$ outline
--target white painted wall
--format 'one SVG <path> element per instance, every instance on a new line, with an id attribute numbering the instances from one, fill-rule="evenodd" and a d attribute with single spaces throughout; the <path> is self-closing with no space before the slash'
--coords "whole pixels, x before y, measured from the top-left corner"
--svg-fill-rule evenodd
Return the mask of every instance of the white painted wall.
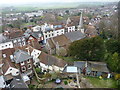
<path id="1" fill-rule="evenodd" d="M 15 68 L 11 67 L 9 67 L 5 74 L 5 75 L 12 74 L 12 76 L 16 76 L 20 74 L 16 72 L 19 72 L 19 70 Z"/>
<path id="2" fill-rule="evenodd" d="M 33 49 L 32 53 L 31 51 L 31 56 L 33 56 L 33 60 L 35 58 L 38 58 L 41 53 L 41 51 L 36 49 Z"/>
<path id="3" fill-rule="evenodd" d="M 60 30 L 55 30 L 54 32 L 54 36 L 56 36 L 61 35 L 65 33 L 65 29 L 58 29 Z"/>
<path id="4" fill-rule="evenodd" d="M 70 32 L 75 31 L 75 26 L 69 26 L 71 27 L 67 27 L 69 33 Z"/>
<path id="5" fill-rule="evenodd" d="M 0 46 L 0 50 L 3 50 L 9 48 L 13 48 L 13 44 L 11 40 L 10 42 L 1 43 Z"/>

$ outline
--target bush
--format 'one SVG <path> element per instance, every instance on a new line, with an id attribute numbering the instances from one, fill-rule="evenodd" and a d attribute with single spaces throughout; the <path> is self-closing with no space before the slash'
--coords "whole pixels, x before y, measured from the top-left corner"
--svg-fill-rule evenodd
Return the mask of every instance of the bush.
<path id="1" fill-rule="evenodd" d="M 35 87 L 35 85 L 29 85 L 29 89 L 34 89 Z"/>
<path id="2" fill-rule="evenodd" d="M 64 84 L 67 85 L 69 83 L 66 81 L 64 81 Z"/>
<path id="3" fill-rule="evenodd" d="M 36 72 L 39 73 L 41 72 L 41 68 L 35 68 Z"/>

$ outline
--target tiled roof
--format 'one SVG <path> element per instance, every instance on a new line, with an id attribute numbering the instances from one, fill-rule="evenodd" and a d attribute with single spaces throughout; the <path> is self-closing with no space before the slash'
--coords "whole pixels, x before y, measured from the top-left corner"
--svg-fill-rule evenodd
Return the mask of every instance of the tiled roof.
<path id="1" fill-rule="evenodd" d="M 64 35 L 59 35 L 61 36 L 53 37 L 54 42 L 60 46 L 61 47 L 67 46 L 70 42 L 70 40 Z"/>
<path id="2" fill-rule="evenodd" d="M 40 62 L 41 62 L 47 65 L 54 65 L 60 67 L 64 67 L 67 63 L 63 60 L 57 58 L 53 56 L 47 54 L 43 52 L 42 52 L 40 56 L 39 55 Z"/>

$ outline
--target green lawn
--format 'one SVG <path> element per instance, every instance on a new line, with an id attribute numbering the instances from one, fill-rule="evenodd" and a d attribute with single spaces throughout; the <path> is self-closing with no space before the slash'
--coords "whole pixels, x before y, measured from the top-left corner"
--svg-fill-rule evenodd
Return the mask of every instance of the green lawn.
<path id="1" fill-rule="evenodd" d="M 117 87 L 116 82 L 116 80 L 109 78 L 111 79 L 100 79 L 96 77 L 84 77 L 87 78 L 90 83 L 96 88 L 116 88 Z"/>
<path id="2" fill-rule="evenodd" d="M 55 57 L 65 60 L 67 62 L 71 62 L 71 63 L 75 61 L 80 61 L 82 60 L 78 60 L 72 57 L 66 57 L 55 55 L 54 54 Z"/>

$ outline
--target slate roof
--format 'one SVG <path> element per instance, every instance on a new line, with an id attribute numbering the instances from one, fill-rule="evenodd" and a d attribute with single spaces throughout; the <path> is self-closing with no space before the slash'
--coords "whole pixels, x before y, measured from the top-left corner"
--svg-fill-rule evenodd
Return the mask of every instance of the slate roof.
<path id="1" fill-rule="evenodd" d="M 99 62 L 87 61 L 87 68 L 91 70 L 92 71 L 96 71 L 105 72 L 109 72 L 108 67 L 107 69 L 107 64 L 103 62 Z M 74 66 L 78 67 L 79 68 L 83 69 L 85 66 L 86 61 L 76 61 L 75 63 L 74 61 Z"/>
<path id="2" fill-rule="evenodd" d="M 85 38 L 85 34 L 84 34 L 79 31 L 75 31 L 73 32 L 65 33 L 65 35 L 71 42 L 82 39 L 83 38 Z"/>
<path id="3" fill-rule="evenodd" d="M 82 69 L 85 67 L 85 61 L 76 61 L 74 62 L 74 66 L 75 66 Z"/>
<path id="4" fill-rule="evenodd" d="M 28 88 L 27 84 L 24 82 L 20 75 L 19 75 L 15 77 L 14 77 L 10 84 L 10 88 L 12 89 L 21 88 Z"/>
<path id="5" fill-rule="evenodd" d="M 36 38 L 38 39 L 38 38 L 43 36 L 41 31 L 37 31 L 39 32 L 33 32 L 29 35 L 31 35 Z"/>
<path id="6" fill-rule="evenodd" d="M 29 55 L 28 54 L 26 51 L 20 50 L 16 50 L 14 54 L 14 59 L 15 63 L 19 63 L 27 60 L 31 58 L 33 58 Z"/>
<path id="7" fill-rule="evenodd" d="M 5 36 L 2 34 L 0 34 L 0 43 L 4 43 L 4 42 L 8 41 L 6 36 Z"/>
<path id="8" fill-rule="evenodd" d="M 107 64 L 103 62 L 93 62 L 89 61 L 88 64 L 88 68 L 92 71 L 96 71 L 105 72 L 109 72 L 108 67 L 107 69 Z"/>

